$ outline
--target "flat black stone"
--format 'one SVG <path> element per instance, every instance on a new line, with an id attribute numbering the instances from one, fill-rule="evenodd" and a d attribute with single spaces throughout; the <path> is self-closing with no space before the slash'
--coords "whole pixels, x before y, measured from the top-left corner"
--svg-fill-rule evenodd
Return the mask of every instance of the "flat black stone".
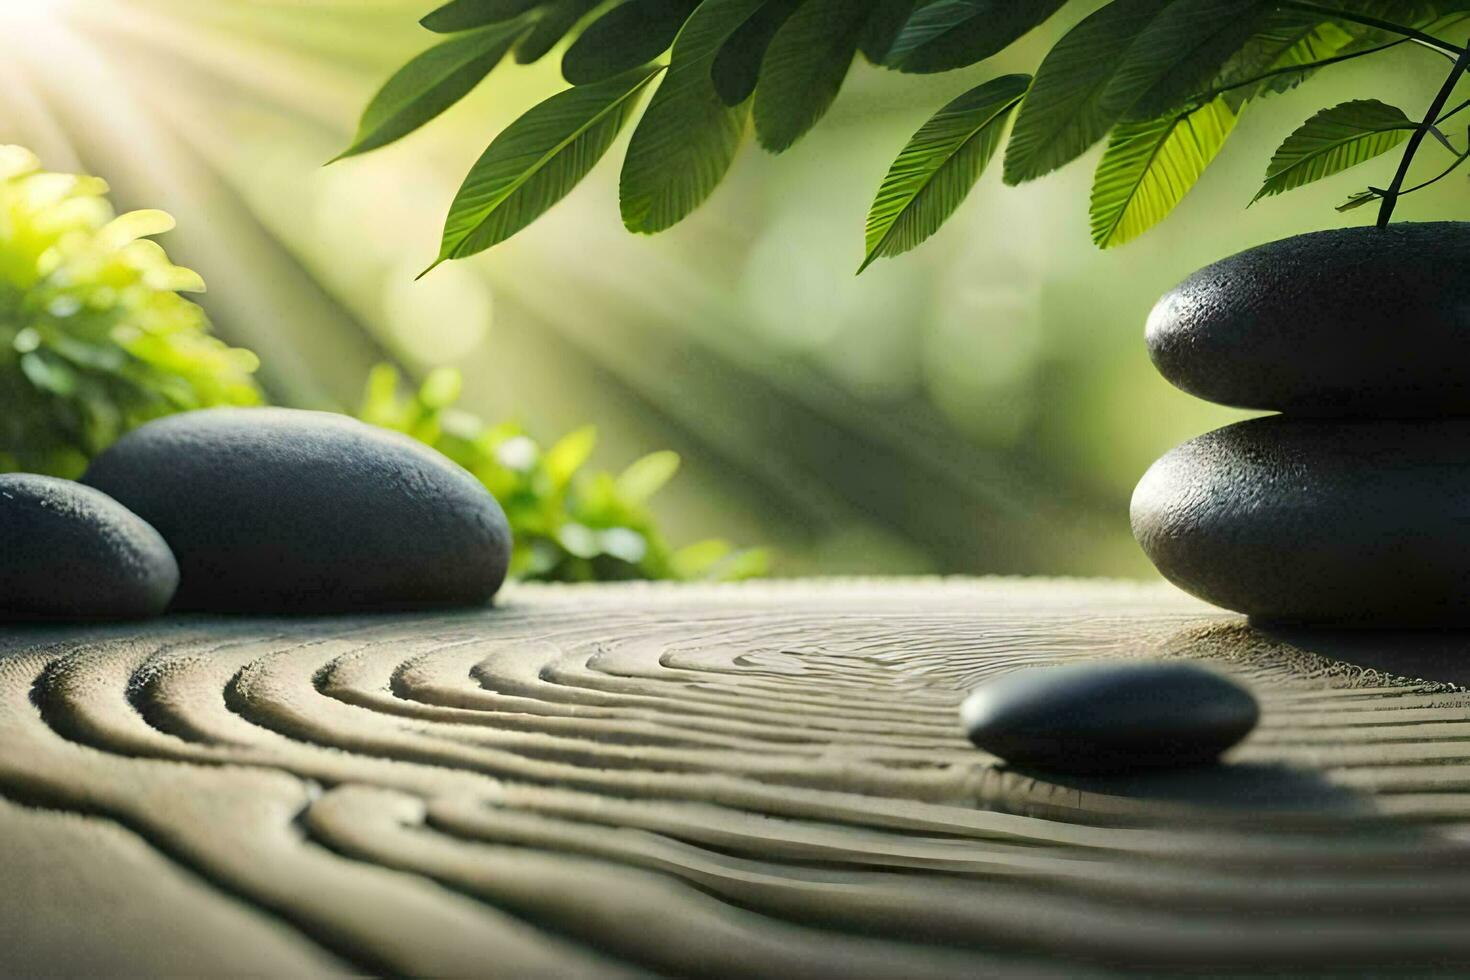
<path id="1" fill-rule="evenodd" d="M 174 608 L 230 612 L 332 612 L 476 605 L 488 602 L 504 581 L 511 548 L 511 534 L 499 504 L 472 475 L 442 455 L 408 437 L 331 413 L 262 409 L 210 409 L 159 419 L 130 433 L 94 460 L 83 480 L 122 501 L 153 524 L 174 549 L 183 575 Z"/>
<path id="2" fill-rule="evenodd" d="M 1161 299 L 1151 315 L 1146 332 L 1149 353 L 1162 376 L 1186 392 L 1219 404 L 1313 416 L 1414 417 L 1470 413 L 1470 267 L 1470 222 L 1441 222 L 1327 231 L 1290 238 L 1246 251 L 1201 269 Z"/>
<path id="3" fill-rule="evenodd" d="M 1146 769 L 1186 767 L 1210 763 L 1254 729 L 1260 713 L 1250 692 L 1218 673 L 1187 663 L 1101 663 L 1051 668 L 1033 668 L 1006 675 L 975 690 L 961 707 L 962 722 L 971 742 L 1016 767 L 1071 773 L 1123 772 Z"/>
<path id="4" fill-rule="evenodd" d="M 75 482 L 37 475 L 0 474 L 0 620 L 91 620 L 136 619 L 160 614 L 166 609 L 179 582 L 179 569 L 167 544 L 154 528 L 106 494 Z"/>
<path id="5" fill-rule="evenodd" d="M 1132 502 L 1133 533 L 1161 573 L 1179 587 L 1207 601 L 1265 621 L 1348 626 L 1470 626 L 1470 420 L 1327 421 L 1269 417 L 1227 426 L 1183 444 L 1156 462 L 1137 487 Z"/>

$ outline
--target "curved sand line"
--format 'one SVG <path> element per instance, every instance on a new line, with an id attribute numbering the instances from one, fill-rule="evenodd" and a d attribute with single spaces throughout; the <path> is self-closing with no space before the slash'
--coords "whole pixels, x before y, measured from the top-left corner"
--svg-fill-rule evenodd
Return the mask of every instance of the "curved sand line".
<path id="1" fill-rule="evenodd" d="M 496 610 L 475 613 L 298 620 L 179 618 L 134 627 L 10 630 L 0 645 L 0 863 L 24 869 L 0 897 L 0 920 L 23 932 L 0 956 L 5 973 L 44 971 L 47 962 L 197 972 L 201 948 L 167 939 L 189 906 L 223 962 L 247 971 L 543 976 L 630 974 L 833 976 L 1072 975 L 1131 967 L 1213 970 L 1454 966 L 1470 955 L 1470 835 L 1470 694 L 1330 659 L 1250 631 L 1162 590 L 1107 584 L 983 582 L 851 583 L 725 587 L 516 588 Z M 1220 769 L 1108 779 L 1061 778 L 1009 769 L 969 746 L 956 727 L 955 708 L 973 684 L 1017 667 L 1082 659 L 1186 655 L 1239 675 L 1261 694 L 1263 725 Z M 81 905 L 66 956 L 46 959 L 57 939 L 19 911 L 43 883 Z M 89 881 L 125 865 L 138 879 L 125 917 L 101 891 L 57 890 L 56 872 Z M 49 865 L 28 841 L 67 840 Z"/>

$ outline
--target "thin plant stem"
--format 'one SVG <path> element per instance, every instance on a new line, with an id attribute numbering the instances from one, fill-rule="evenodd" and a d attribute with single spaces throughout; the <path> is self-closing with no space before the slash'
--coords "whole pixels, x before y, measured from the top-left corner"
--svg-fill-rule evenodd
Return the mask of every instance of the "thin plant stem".
<path id="1" fill-rule="evenodd" d="M 1436 120 L 1436 125 L 1441 125 L 1446 121 L 1467 108 L 1470 108 L 1470 99 L 1467 99 L 1452 110 L 1447 111 Z"/>
<path id="2" fill-rule="evenodd" d="M 1201 105 L 1208 103 L 1218 96 L 1234 90 L 1263 82 L 1281 76 L 1317 70 L 1385 51 L 1411 42 L 1407 37 L 1375 47 L 1325 58 L 1316 61 L 1276 68 L 1244 80 L 1213 88 L 1195 97 L 1194 101 Z"/>
<path id="3" fill-rule="evenodd" d="M 1423 121 L 1410 137 L 1391 186 L 1384 192 L 1377 223 L 1379 228 L 1384 228 L 1389 224 L 1414 158 L 1427 135 L 1440 118 L 1445 106 L 1463 74 L 1470 65 L 1470 49 L 1462 49 L 1452 69 L 1428 110 Z"/>
<path id="4" fill-rule="evenodd" d="M 1400 197 L 1422 190 L 1446 178 L 1460 168 L 1470 156 L 1470 150 L 1465 153 L 1458 154 L 1456 160 L 1440 174 L 1415 186 L 1399 192 Z"/>
<path id="5" fill-rule="evenodd" d="M 1456 57 L 1464 53 L 1466 49 L 1408 26 L 1372 17 L 1300 0 L 1285 0 L 1280 6 L 1285 9 L 1291 9 L 1318 14 L 1327 17 L 1361 24 L 1396 34 L 1449 55 Z"/>

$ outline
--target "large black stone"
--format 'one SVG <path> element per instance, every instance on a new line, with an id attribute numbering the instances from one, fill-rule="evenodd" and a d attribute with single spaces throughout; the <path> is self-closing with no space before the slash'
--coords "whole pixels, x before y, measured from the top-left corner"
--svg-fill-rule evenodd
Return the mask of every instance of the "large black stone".
<path id="1" fill-rule="evenodd" d="M 1177 447 L 1153 465 L 1136 488 L 1131 506 L 1134 535 L 1160 572 L 1178 586 L 1210 602 L 1266 621 L 1346 625 L 1397 626 L 1470 625 L 1470 420 L 1305 420 L 1274 416 L 1220 428 Z"/>
<path id="2" fill-rule="evenodd" d="M 262 409 L 210 409 L 156 420 L 130 433 L 96 459 L 83 479 L 122 501 L 157 527 L 177 555 L 183 576 L 174 607 L 187 610 L 278 612 L 327 612 L 484 604 L 495 594 L 505 577 L 512 543 L 501 507 L 475 478 L 442 455 L 408 437 L 331 413 Z"/>
<path id="3" fill-rule="evenodd" d="M 1149 319 L 1146 335 L 1150 355 L 1165 379 L 1191 394 L 1219 404 L 1317 416 L 1408 417 L 1470 413 L 1470 275 L 1470 222 L 1442 222 L 1327 231 L 1290 238 L 1246 251 L 1201 269 L 1161 299 Z"/>
<path id="4" fill-rule="evenodd" d="M 134 619 L 160 614 L 166 609 L 179 582 L 179 569 L 167 544 L 154 528 L 106 494 L 75 482 L 29 474 L 0 474 L 0 619 Z"/>
<path id="5" fill-rule="evenodd" d="M 961 707 L 962 723 L 972 742 L 1016 767 L 1075 773 L 1112 772 L 1196 765 L 1211 762 L 1249 733 L 1258 721 L 1259 709 L 1251 693 L 1219 674 L 1189 663 L 1101 663 L 1052 668 L 1034 668 L 1008 674 L 975 690 Z"/>

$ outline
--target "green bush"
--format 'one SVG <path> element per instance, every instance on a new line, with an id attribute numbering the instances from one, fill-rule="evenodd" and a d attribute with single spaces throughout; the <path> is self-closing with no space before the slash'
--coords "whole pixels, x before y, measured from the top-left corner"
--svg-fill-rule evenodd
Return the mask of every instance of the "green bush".
<path id="1" fill-rule="evenodd" d="M 91 459 L 127 431 L 163 415 L 221 405 L 255 405 L 264 400 L 252 377 L 259 363 L 251 352 L 229 347 L 212 335 L 205 311 L 178 294 L 204 291 L 198 274 L 172 264 L 161 247 L 147 237 L 171 230 L 174 221 L 162 211 L 138 211 L 116 216 L 105 196 L 109 188 L 100 178 L 43 172 L 33 154 L 21 148 L 0 146 L 0 467 L 76 478 Z M 382 365 L 371 376 L 361 415 L 365 421 L 409 434 L 448 455 L 477 476 L 504 505 L 516 537 L 511 573 L 518 578 L 565 581 L 633 579 L 737 579 L 763 574 L 768 560 L 762 550 L 736 551 L 725 542 L 710 539 L 675 552 L 661 536 L 645 503 L 675 474 L 680 460 L 671 452 L 652 453 L 616 475 L 583 471 L 596 439 L 593 428 L 580 429 L 544 451 L 517 425 L 488 426 L 455 407 L 461 381 L 454 371 L 435 371 L 417 391 L 400 396 L 398 373 Z"/>
<path id="2" fill-rule="evenodd" d="M 20 469 L 70 477 L 80 474 L 89 458 L 127 431 L 157 416 L 217 405 L 250 405 L 261 400 L 251 376 L 258 363 L 251 352 L 230 348 L 210 334 L 204 310 L 177 294 L 205 288 L 198 274 L 172 264 L 161 247 L 147 237 L 171 230 L 174 221 L 161 211 L 139 211 L 117 216 L 106 198 L 107 184 L 99 178 L 44 172 L 29 150 L 0 146 L 0 470 Z"/>
<path id="3" fill-rule="evenodd" d="M 416 391 L 401 392 L 401 378 L 393 367 L 381 364 L 369 379 L 360 417 L 370 423 L 403 432 L 443 452 L 479 478 L 503 505 L 516 538 L 510 573 L 514 578 L 551 581 L 580 581 L 632 579 L 731 580 L 761 576 L 767 570 L 768 554 L 760 549 L 740 551 L 716 538 L 673 551 L 660 533 L 645 503 L 677 473 L 679 457 L 670 451 L 655 452 L 631 464 L 618 475 L 584 469 L 596 441 L 593 427 L 580 428 L 544 449 L 514 422 L 488 426 L 475 416 L 454 407 L 462 388 L 459 374 L 446 368 L 434 371 Z"/>

